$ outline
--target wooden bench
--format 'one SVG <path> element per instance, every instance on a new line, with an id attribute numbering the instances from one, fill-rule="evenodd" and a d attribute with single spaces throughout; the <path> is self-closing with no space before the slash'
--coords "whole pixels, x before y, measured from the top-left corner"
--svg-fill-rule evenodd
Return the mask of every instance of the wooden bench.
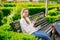
<path id="1" fill-rule="evenodd" d="M 58 13 L 60 13 L 60 6 L 58 6 L 57 9 Z"/>
<path id="2" fill-rule="evenodd" d="M 58 8 L 57 6 L 57 10 L 60 15 L 60 5 Z M 56 19 L 56 22 L 60 21 L 60 16 Z"/>
<path id="3" fill-rule="evenodd" d="M 11 22 L 10 24 L 13 29 L 13 31 L 17 32 L 19 32 L 17 31 L 22 32 L 20 25 L 20 20 L 16 20 L 18 21 Z M 44 17 L 44 13 L 42 12 L 31 16 L 29 16 L 29 17 L 32 22 L 32 20 L 36 21 L 43 18 Z M 35 26 L 36 26 L 36 25 L 35 24 Z"/>
<path id="4" fill-rule="evenodd" d="M 51 30 L 52 25 L 49 23 L 48 22 L 45 17 L 45 13 L 44 12 L 40 12 L 42 13 L 38 13 L 30 16 L 29 17 L 31 21 L 35 20 L 36 22 L 34 26 L 35 27 L 40 26 L 41 27 L 40 30 L 48 33 L 49 35 L 51 33 L 52 29 Z M 10 24 L 14 31 L 17 32 L 22 32 L 21 28 L 20 27 L 20 20 L 16 20 L 18 21 L 15 21 L 11 23 Z"/>

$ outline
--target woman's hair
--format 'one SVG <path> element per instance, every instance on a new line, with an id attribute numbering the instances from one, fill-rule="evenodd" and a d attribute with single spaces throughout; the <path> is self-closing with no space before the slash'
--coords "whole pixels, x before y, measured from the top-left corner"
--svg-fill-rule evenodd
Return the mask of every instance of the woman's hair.
<path id="1" fill-rule="evenodd" d="M 29 10 L 27 8 L 23 8 L 21 11 L 21 18 L 23 17 L 23 13 L 25 10 Z"/>
<path id="2" fill-rule="evenodd" d="M 30 24 L 28 20 L 24 17 L 23 17 L 23 13 L 25 10 L 29 10 L 27 8 L 23 8 L 21 12 L 21 18 L 23 18 L 24 18 L 27 24 Z"/>

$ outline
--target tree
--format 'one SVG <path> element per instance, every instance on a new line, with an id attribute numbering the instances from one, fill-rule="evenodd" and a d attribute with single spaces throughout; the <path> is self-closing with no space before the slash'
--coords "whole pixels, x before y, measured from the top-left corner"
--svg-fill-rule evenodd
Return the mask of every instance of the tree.
<path id="1" fill-rule="evenodd" d="M 60 3 L 60 0 L 57 0 L 57 3 Z"/>
<path id="2" fill-rule="evenodd" d="M 29 1 L 32 2 L 32 0 Z"/>
<path id="3" fill-rule="evenodd" d="M 48 15 L 48 0 L 46 0 L 46 4 L 44 5 L 46 5 L 45 16 Z"/>

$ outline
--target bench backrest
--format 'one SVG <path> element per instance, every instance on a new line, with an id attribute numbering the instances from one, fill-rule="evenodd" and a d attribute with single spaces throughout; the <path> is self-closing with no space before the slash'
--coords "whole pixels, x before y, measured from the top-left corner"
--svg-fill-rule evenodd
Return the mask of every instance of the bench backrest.
<path id="1" fill-rule="evenodd" d="M 58 9 L 56 10 L 60 11 L 60 6 L 56 8 Z"/>
<path id="2" fill-rule="evenodd" d="M 18 21 L 15 21 L 11 23 L 10 24 L 12 28 L 13 28 L 15 32 L 22 32 L 20 24 L 20 20 L 16 20 Z M 33 20 L 37 21 L 43 18 L 44 16 L 45 18 L 45 16 L 44 12 L 40 12 L 42 13 L 38 13 L 30 16 L 29 17 L 31 21 Z"/>

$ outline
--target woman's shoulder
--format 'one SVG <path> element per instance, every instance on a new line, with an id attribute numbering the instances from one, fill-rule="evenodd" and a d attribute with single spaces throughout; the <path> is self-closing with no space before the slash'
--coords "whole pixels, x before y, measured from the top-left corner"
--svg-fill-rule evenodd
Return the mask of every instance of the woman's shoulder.
<path id="1" fill-rule="evenodd" d="M 23 21 L 25 19 L 21 18 L 20 21 Z"/>

